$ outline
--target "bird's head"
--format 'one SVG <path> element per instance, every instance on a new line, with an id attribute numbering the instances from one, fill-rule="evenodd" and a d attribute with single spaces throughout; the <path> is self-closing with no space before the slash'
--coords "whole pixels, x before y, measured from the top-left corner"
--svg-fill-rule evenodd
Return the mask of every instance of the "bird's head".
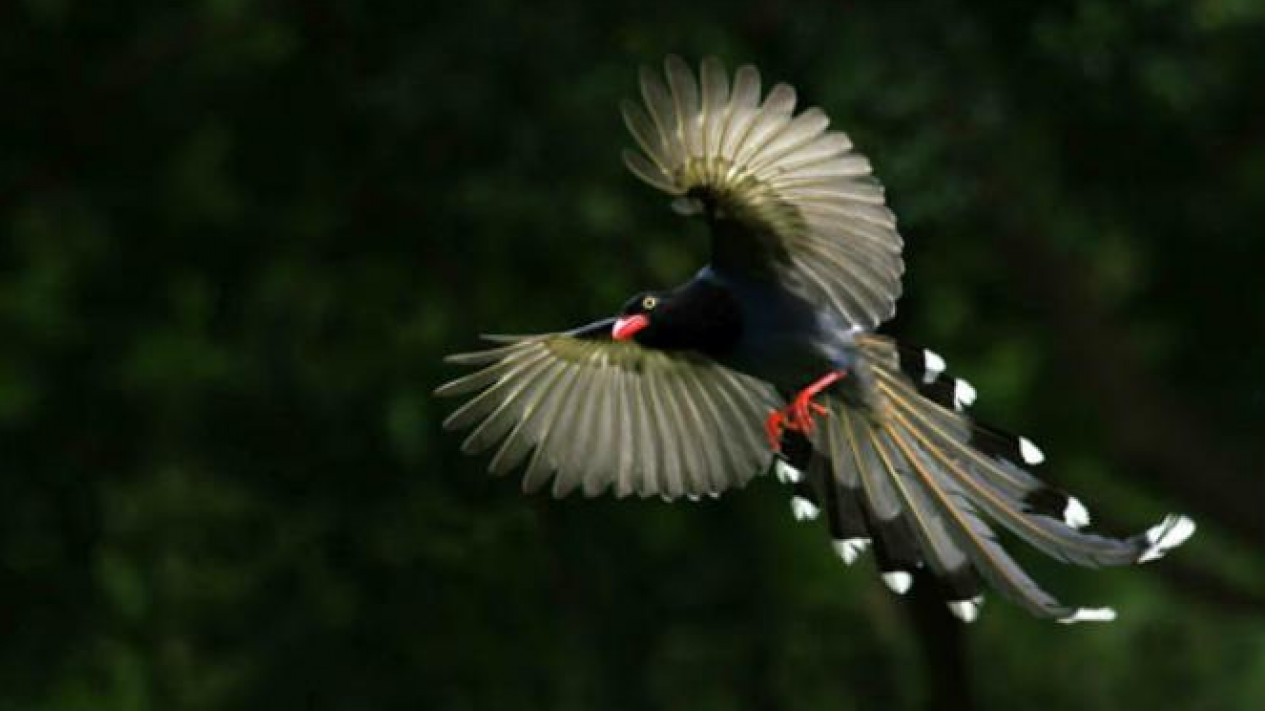
<path id="1" fill-rule="evenodd" d="M 611 337 L 617 341 L 633 341 L 642 346 L 665 350 L 695 350 L 717 358 L 735 344 L 742 330 L 736 302 L 726 289 L 696 280 L 683 287 L 667 291 L 651 291 L 638 294 L 626 303 L 612 326 Z"/>
<path id="2" fill-rule="evenodd" d="M 644 292 L 633 297 L 624 305 L 612 328 L 611 334 L 613 339 L 619 341 L 630 339 L 640 341 L 648 336 L 653 336 L 656 310 L 668 299 L 667 294 L 660 292 Z"/>

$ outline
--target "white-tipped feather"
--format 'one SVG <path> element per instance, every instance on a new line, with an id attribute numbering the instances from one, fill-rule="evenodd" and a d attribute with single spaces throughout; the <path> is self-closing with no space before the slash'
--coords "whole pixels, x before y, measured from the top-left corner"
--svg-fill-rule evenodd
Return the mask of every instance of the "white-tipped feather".
<path id="1" fill-rule="evenodd" d="M 978 617 L 983 601 L 983 596 L 978 596 L 972 599 L 968 600 L 951 601 L 947 603 L 947 607 L 952 614 L 960 620 L 966 623 L 973 623 Z"/>
<path id="2" fill-rule="evenodd" d="M 830 542 L 833 548 L 846 565 L 850 565 L 855 562 L 858 558 L 869 546 L 871 542 L 870 539 L 862 538 L 850 538 L 852 539 L 836 540 Z"/>
<path id="3" fill-rule="evenodd" d="M 975 388 L 968 382 L 962 379 L 955 380 L 954 394 L 955 408 L 961 410 L 971 406 L 975 402 L 977 395 Z"/>
<path id="4" fill-rule="evenodd" d="M 1080 529 L 1087 527 L 1091 522 L 1090 514 L 1086 507 L 1076 498 L 1069 496 L 1063 512 L 1064 523 L 1073 528 Z"/>
<path id="5" fill-rule="evenodd" d="M 923 353 L 924 355 L 924 368 L 923 383 L 929 384 L 935 381 L 945 370 L 947 366 L 946 362 L 942 356 L 926 348 Z"/>
<path id="6" fill-rule="evenodd" d="M 1063 624 L 1074 624 L 1082 622 L 1108 622 L 1113 621 L 1118 617 L 1116 612 L 1113 608 L 1106 607 L 1102 608 L 1079 608 L 1069 615 L 1057 620 Z"/>
<path id="7" fill-rule="evenodd" d="M 881 574 L 883 581 L 888 588 L 896 594 L 903 595 L 909 590 L 912 585 L 913 579 L 912 575 L 906 571 L 893 571 Z"/>
<path id="8" fill-rule="evenodd" d="M 1032 466 L 1040 464 L 1045 461 L 1045 456 L 1041 449 L 1034 444 L 1031 440 L 1026 437 L 1019 437 L 1020 454 L 1025 464 Z"/>
<path id="9" fill-rule="evenodd" d="M 797 520 L 813 520 L 819 515 L 819 508 L 808 499 L 798 496 L 793 496 L 791 500 L 791 507 L 793 515 Z"/>
<path id="10" fill-rule="evenodd" d="M 774 468 L 776 477 L 779 482 L 785 484 L 791 484 L 796 483 L 802 480 L 803 476 L 802 472 L 791 465 L 780 457 L 776 457 L 774 461 Z"/>
<path id="11" fill-rule="evenodd" d="M 1146 563 L 1163 557 L 1167 552 L 1180 545 L 1190 538 L 1196 530 L 1196 524 L 1187 516 L 1170 514 L 1163 521 L 1147 530 L 1145 535 L 1151 546 L 1139 556 L 1137 563 Z"/>

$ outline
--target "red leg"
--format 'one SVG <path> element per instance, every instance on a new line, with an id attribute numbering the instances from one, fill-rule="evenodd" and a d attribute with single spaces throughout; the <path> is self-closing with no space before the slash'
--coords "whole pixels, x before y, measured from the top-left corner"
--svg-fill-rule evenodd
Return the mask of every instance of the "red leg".
<path id="1" fill-rule="evenodd" d="M 790 407 L 793 426 L 806 434 L 812 431 L 814 426 L 813 419 L 814 412 L 823 415 L 827 413 L 826 407 L 814 402 L 813 398 L 845 376 L 845 371 L 832 371 L 806 387 L 797 394 Z"/>
<path id="2" fill-rule="evenodd" d="M 829 413 L 825 407 L 813 401 L 813 398 L 845 376 L 846 371 L 832 371 L 801 390 L 785 409 L 773 411 L 766 420 L 765 427 L 772 451 L 781 452 L 781 437 L 784 430 L 798 431 L 808 435 L 815 426 L 813 419 L 814 415 L 825 415 Z"/>
<path id="3" fill-rule="evenodd" d="M 778 453 L 781 453 L 781 442 L 783 431 L 786 427 L 788 420 L 782 410 L 772 410 L 765 422 L 765 432 L 769 442 L 771 450 Z"/>

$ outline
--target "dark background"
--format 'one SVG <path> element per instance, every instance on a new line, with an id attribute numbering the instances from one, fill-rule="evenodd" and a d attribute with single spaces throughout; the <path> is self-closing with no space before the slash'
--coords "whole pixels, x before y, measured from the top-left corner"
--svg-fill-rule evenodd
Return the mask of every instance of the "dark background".
<path id="1" fill-rule="evenodd" d="M 1248 0 L 1075 0 L 1071 2 L 509 2 L 203 2 L 17 0 L 0 10 L 0 709 L 843 709 L 862 708 L 1265 708 L 1265 388 L 1265 306 L 1260 279 L 1265 257 L 1265 3 Z M 1132 533 L 1176 509 L 1199 520 L 1199 536 L 1159 565 L 1087 572 L 1027 556 L 1036 575 L 1069 602 L 1118 607 L 1118 623 L 1069 627 L 1039 622 L 994 597 L 974 627 L 946 624 L 934 600 L 893 598 L 866 560 L 848 570 L 831 554 L 820 526 L 792 522 L 784 489 L 768 479 L 718 501 L 699 504 L 522 497 L 516 481 L 490 479 L 437 425 L 450 406 L 429 393 L 456 372 L 440 356 L 477 347 L 476 333 L 555 330 L 611 313 L 630 292 L 682 280 L 705 256 L 701 226 L 683 223 L 621 167 L 618 98 L 636 94 L 636 67 L 672 53 L 754 63 L 829 112 L 876 164 L 907 241 L 906 297 L 889 332 L 935 347 L 980 390 L 979 414 L 1039 440 L 1054 478 L 1086 499 L 1102 530 Z"/>

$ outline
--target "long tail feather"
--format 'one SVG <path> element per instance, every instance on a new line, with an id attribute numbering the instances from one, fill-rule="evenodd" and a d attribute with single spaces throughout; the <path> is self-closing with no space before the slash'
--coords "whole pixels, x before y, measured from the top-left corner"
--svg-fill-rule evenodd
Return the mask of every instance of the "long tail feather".
<path id="1" fill-rule="evenodd" d="M 924 566 L 934 574 L 952 613 L 968 622 L 980 611 L 982 581 L 1036 615 L 1064 622 L 1105 621 L 1116 617 L 1110 608 L 1078 608 L 1065 605 L 1040 587 L 1001 545 L 991 525 L 998 524 L 1056 560 L 1092 567 L 1141 563 L 1158 558 L 1190 537 L 1196 528 L 1189 518 L 1171 515 L 1143 533 L 1120 539 L 1081 530 L 1089 524 L 1088 510 L 1077 499 L 1046 484 L 1029 470 L 1044 462 L 1044 454 L 1030 441 L 972 421 L 963 411 L 974 399 L 974 389 L 946 376 L 944 359 L 927 350 L 897 347 L 892 340 L 872 335 L 858 338 L 864 358 L 858 376 L 847 381 L 857 390 L 827 393 L 822 433 L 796 443 L 793 509 L 801 519 L 824 509 L 835 548 L 848 563 L 870 544 L 886 585 L 901 594 L 912 584 L 912 570 Z"/>
<path id="2" fill-rule="evenodd" d="M 904 397 L 894 389 L 882 387 L 893 406 L 890 416 L 904 426 L 923 449 L 935 453 L 944 471 L 948 472 L 963 489 L 968 499 L 982 508 L 993 518 L 1030 544 L 1056 559 L 1092 567 L 1138 563 L 1153 545 L 1145 533 L 1119 539 L 1084 532 L 1059 519 L 1038 515 L 1030 515 L 1024 508 L 1022 500 L 1016 501 L 994 484 L 999 466 L 961 442 L 930 426 L 917 415 L 919 404 Z"/>
<path id="3" fill-rule="evenodd" d="M 1062 619 L 1075 611 L 1062 605 L 1033 581 L 1002 548 L 991 530 L 956 482 L 944 476 L 942 467 L 953 467 L 952 463 L 939 457 L 935 451 L 920 448 L 906 428 L 893 424 L 887 428 L 886 433 L 917 476 L 947 520 L 953 523 L 957 539 L 963 546 L 986 581 L 1007 597 L 1020 604 L 1037 616 Z"/>

